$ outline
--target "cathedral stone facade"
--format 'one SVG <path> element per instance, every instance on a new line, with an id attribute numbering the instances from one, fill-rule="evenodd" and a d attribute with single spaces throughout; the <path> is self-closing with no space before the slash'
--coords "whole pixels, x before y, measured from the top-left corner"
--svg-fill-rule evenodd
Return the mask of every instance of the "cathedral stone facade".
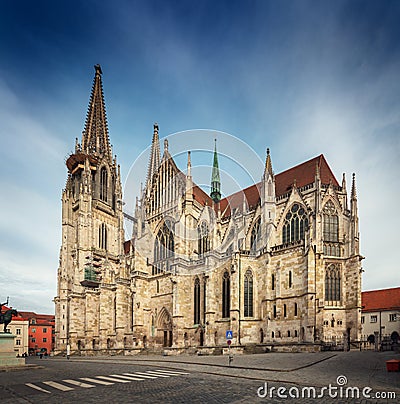
<path id="1" fill-rule="evenodd" d="M 257 346 L 289 347 L 293 349 L 318 349 L 326 342 L 358 340 L 360 333 L 361 299 L 361 263 L 355 178 L 353 173 L 350 196 L 346 193 L 345 175 L 339 184 L 322 154 L 276 175 L 273 170 L 271 155 L 267 149 L 264 172 L 260 174 L 260 182 L 222 199 L 216 144 L 214 153 L 210 196 L 196 185 L 191 174 L 191 157 L 189 151 L 185 171 L 180 171 L 169 152 L 167 139 L 161 157 L 158 124 L 154 126 L 147 178 L 135 208 L 132 237 L 127 242 L 124 237 L 124 219 L 120 171 L 110 145 L 103 94 L 101 68 L 97 64 L 82 142 L 76 141 L 75 151 L 67 160 L 68 178 L 62 194 L 62 242 L 58 272 L 58 289 L 56 299 L 56 353 L 65 352 L 69 344 L 72 353 L 94 354 L 108 352 L 131 353 L 146 349 L 192 350 L 216 352 L 226 345 L 226 331 L 233 331 L 232 347 L 239 349 Z"/>

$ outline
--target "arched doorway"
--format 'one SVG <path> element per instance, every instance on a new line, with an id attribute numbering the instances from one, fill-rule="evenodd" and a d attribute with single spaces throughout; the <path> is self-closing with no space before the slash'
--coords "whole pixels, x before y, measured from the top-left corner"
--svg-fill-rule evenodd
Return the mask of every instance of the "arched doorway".
<path id="1" fill-rule="evenodd" d="M 161 331 L 162 339 L 162 343 L 163 347 L 171 347 L 173 343 L 172 320 L 170 315 L 168 311 L 164 306 L 160 311 L 158 315 L 157 324 L 157 328 L 159 335 Z"/>
<path id="2" fill-rule="evenodd" d="M 393 331 L 395 332 L 392 332 L 391 337 L 391 341 L 392 339 L 393 343 L 398 343 L 399 341 L 399 333 L 397 331 Z"/>

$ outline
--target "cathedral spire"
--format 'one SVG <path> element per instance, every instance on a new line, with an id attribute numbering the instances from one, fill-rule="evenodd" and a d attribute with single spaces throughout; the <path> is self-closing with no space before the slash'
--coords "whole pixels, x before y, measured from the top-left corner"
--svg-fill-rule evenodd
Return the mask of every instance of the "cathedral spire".
<path id="1" fill-rule="evenodd" d="M 271 149 L 267 148 L 267 154 L 265 166 L 265 174 L 271 174 L 269 175 L 273 176 L 272 161 L 271 162 L 270 150 Z"/>
<path id="2" fill-rule="evenodd" d="M 158 132 L 159 134 L 159 127 L 157 123 L 154 123 L 153 130 L 154 128 L 153 134 L 151 150 L 151 152 L 148 169 L 147 179 L 147 183 L 151 182 L 151 181 L 153 177 L 154 173 L 156 173 L 160 165 L 160 154 L 159 137 Z"/>
<path id="3" fill-rule="evenodd" d="M 220 186 L 221 186 L 220 182 L 220 178 L 218 162 L 218 157 L 216 143 L 216 138 L 215 140 L 214 157 L 213 161 L 213 165 L 211 183 L 211 191 L 210 195 L 214 202 L 216 203 L 220 201 L 221 197 Z"/>
<path id="4" fill-rule="evenodd" d="M 352 176 L 352 181 L 351 196 L 351 200 L 355 200 L 356 201 L 357 199 L 356 190 L 355 173 L 353 173 Z"/>
<path id="5" fill-rule="evenodd" d="M 89 154 L 98 154 L 107 158 L 111 164 L 112 161 L 112 155 L 109 138 L 107 121 L 104 98 L 102 83 L 102 71 L 100 65 L 98 64 L 94 66 L 95 68 L 95 74 L 85 125 L 82 137 L 82 152 Z"/>

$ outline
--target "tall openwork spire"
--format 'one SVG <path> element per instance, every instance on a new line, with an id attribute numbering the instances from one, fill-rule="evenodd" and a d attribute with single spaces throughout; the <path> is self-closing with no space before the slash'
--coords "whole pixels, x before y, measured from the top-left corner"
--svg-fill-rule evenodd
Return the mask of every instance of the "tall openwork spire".
<path id="1" fill-rule="evenodd" d="M 213 165 L 211 183 L 211 191 L 210 196 L 213 200 L 216 203 L 220 201 L 221 197 L 220 186 L 221 186 L 220 181 L 220 176 L 218 162 L 218 157 L 216 143 L 216 138 L 215 140 L 214 157 L 213 161 Z"/>
<path id="2" fill-rule="evenodd" d="M 100 65 L 98 64 L 94 66 L 95 68 L 95 75 L 86 119 L 85 126 L 82 137 L 82 152 L 90 154 L 98 154 L 107 157 L 110 162 L 112 161 L 112 153 L 109 140 L 107 120 L 105 106 L 102 83 L 102 71 Z"/>
<path id="3" fill-rule="evenodd" d="M 160 154 L 159 137 L 158 133 L 159 131 L 159 127 L 157 123 L 155 123 L 153 127 L 154 128 L 152 141 L 151 152 L 149 162 L 147 178 L 147 183 L 151 182 L 151 181 L 153 177 L 154 173 L 156 173 L 160 165 Z"/>

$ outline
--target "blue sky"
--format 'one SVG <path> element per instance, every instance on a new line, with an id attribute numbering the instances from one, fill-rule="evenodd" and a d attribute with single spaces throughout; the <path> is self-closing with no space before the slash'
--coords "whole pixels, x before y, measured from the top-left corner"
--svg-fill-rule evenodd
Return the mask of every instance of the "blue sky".
<path id="1" fill-rule="evenodd" d="M 362 254 L 366 256 L 364 263 L 363 290 L 399 286 L 396 239 L 399 225 L 397 210 L 399 161 L 400 97 L 400 3 L 396 1 L 162 1 L 22 1 L 3 2 L 0 17 L 0 186 L 0 300 L 9 295 L 13 307 L 50 313 L 54 310 L 51 300 L 55 295 L 61 224 L 61 192 L 66 180 L 65 158 L 73 149 L 75 137 L 81 138 L 96 62 L 101 64 L 111 140 L 125 179 L 138 156 L 149 146 L 154 121 L 159 123 L 161 137 L 186 130 L 205 129 L 227 133 L 243 141 L 264 161 L 266 148 L 270 146 L 275 173 L 323 153 L 338 179 L 345 171 L 349 186 L 352 172 L 357 174 Z M 204 131 L 204 149 L 212 150 L 214 132 Z M 126 195 L 128 210 L 134 198 L 135 190 Z M 172 153 L 177 146 L 171 137 L 169 145 Z M 195 147 L 188 139 L 188 148 L 200 147 L 199 136 Z M 222 140 L 218 150 L 228 153 Z"/>

